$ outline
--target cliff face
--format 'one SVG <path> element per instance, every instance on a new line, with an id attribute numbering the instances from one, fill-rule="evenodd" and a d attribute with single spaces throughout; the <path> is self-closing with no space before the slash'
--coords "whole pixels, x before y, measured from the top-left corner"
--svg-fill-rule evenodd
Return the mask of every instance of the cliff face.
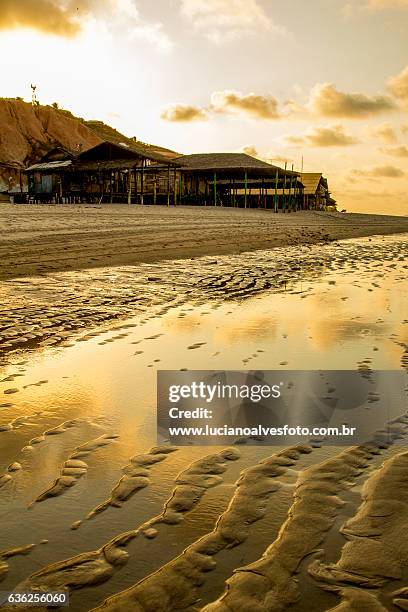
<path id="1" fill-rule="evenodd" d="M 42 158 L 50 149 L 59 146 L 72 152 L 83 151 L 98 144 L 104 140 L 133 144 L 133 141 L 116 130 L 100 121 L 85 121 L 72 115 L 70 112 L 49 106 L 34 106 L 21 100 L 0 98 L 0 191 L 20 191 L 20 181 L 22 181 L 22 188 L 26 189 L 26 176 L 21 170 Z M 146 152 L 155 151 L 170 158 L 177 156 L 176 152 L 158 146 L 137 142 Z"/>
<path id="2" fill-rule="evenodd" d="M 101 141 L 96 134 L 77 118 L 68 116 L 65 112 L 48 106 L 40 106 L 34 107 L 30 104 L 17 100 L 0 99 L 0 163 L 7 164 L 18 167 L 24 167 L 28 164 L 35 161 L 53 147 L 59 145 L 73 151 L 92 147 Z"/>
<path id="3" fill-rule="evenodd" d="M 23 101 L 11 99 L 0 99 L 0 190 L 6 190 L 10 185 L 14 189 L 19 188 L 19 170 L 36 161 L 52 148 L 59 145 L 71 151 L 88 148 L 99 143 L 101 139 L 80 120 L 60 110 L 47 106 L 40 106 L 34 107 L 30 104 Z"/>

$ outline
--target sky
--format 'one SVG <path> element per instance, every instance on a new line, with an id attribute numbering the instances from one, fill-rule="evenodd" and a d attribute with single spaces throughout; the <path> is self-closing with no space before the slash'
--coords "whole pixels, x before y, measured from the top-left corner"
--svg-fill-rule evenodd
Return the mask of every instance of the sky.
<path id="1" fill-rule="evenodd" d="M 0 0 L 0 56 L 2 60 L 0 96 L 31 98 L 31 83 L 36 84 L 39 103 L 57 103 L 80 117 L 103 120 L 127 135 L 184 153 L 244 151 L 278 165 L 284 165 L 308 172 L 323 172 L 341 210 L 408 215 L 408 0 L 228 0 Z"/>

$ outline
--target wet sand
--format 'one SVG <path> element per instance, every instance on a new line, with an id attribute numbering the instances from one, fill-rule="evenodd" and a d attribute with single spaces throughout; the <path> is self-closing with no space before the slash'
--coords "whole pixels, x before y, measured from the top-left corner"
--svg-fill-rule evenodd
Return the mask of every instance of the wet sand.
<path id="1" fill-rule="evenodd" d="M 200 256 L 233 253 L 291 245 L 324 243 L 333 240 L 380 234 L 384 235 L 408 231 L 408 217 L 305 211 L 289 214 L 276 214 L 268 210 L 248 210 L 214 207 L 170 207 L 126 205 L 57 205 L 20 205 L 0 204 L 0 280 L 50 272 L 123 265 Z"/>
<path id="2" fill-rule="evenodd" d="M 4 281 L 0 298 L 3 320 L 0 373 L 0 516 L 5 527 L 0 548 L 0 589 L 30 588 L 69 589 L 72 612 L 99 610 L 148 612 L 182 610 L 247 611 L 407 610 L 408 559 L 406 555 L 407 507 L 407 415 L 390 411 L 381 392 L 368 394 L 366 411 L 373 428 L 373 444 L 339 448 L 317 443 L 283 447 L 259 447 L 250 442 L 231 447 L 157 447 L 155 437 L 156 369 L 357 369 L 368 389 L 372 370 L 382 369 L 408 372 L 408 244 L 406 235 L 368 238 L 240 254 L 70 272 L 58 272 Z M 377 422 L 392 429 L 391 439 L 373 425 Z"/>

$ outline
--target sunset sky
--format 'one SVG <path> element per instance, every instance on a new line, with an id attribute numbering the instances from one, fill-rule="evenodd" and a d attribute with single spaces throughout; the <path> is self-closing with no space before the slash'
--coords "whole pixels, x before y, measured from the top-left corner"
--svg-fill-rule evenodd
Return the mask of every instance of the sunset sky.
<path id="1" fill-rule="evenodd" d="M 299 170 L 303 155 L 305 171 L 323 171 L 341 208 L 370 212 L 408 214 L 408 0 L 211 0 L 0 0 L 0 52 L 2 60 L 0 96 L 31 98 L 30 83 L 36 83 L 40 104 L 56 102 L 83 118 L 104 120 L 127 135 L 183 152 L 246 151 L 281 165 L 285 158 Z"/>

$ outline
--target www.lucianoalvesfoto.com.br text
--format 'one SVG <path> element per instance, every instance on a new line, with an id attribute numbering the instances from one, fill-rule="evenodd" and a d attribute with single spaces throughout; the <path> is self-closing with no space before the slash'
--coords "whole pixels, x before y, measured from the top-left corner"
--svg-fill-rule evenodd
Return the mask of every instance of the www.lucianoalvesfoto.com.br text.
<path id="1" fill-rule="evenodd" d="M 231 427 L 230 425 L 212 426 L 207 424 L 200 427 L 191 426 L 187 427 L 181 426 L 173 427 L 169 427 L 169 432 L 170 436 L 195 436 L 199 437 L 218 436 L 317 436 L 354 436 L 356 432 L 356 428 L 347 426 L 343 424 L 341 427 L 318 427 L 308 428 L 310 427 L 284 425 L 280 427 L 267 427 L 260 425 L 249 427 Z"/>

